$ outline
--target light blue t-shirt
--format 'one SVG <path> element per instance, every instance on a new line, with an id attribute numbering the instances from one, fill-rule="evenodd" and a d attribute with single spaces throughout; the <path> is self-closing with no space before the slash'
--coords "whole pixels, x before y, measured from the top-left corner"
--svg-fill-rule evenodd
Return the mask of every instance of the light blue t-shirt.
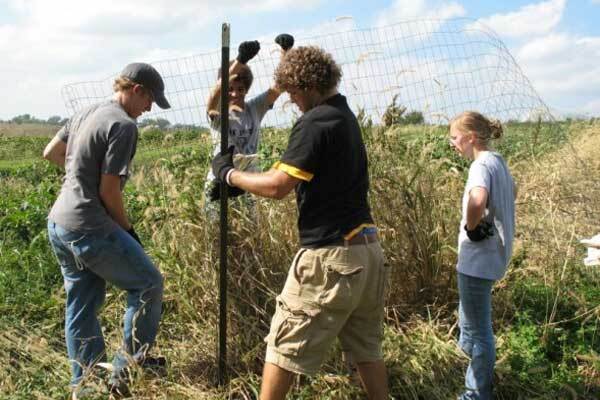
<path id="1" fill-rule="evenodd" d="M 483 279 L 496 280 L 500 279 L 504 276 L 512 254 L 515 220 L 515 188 L 513 179 L 505 161 L 500 154 L 490 151 L 486 151 L 479 154 L 478 158 L 471 163 L 462 201 L 462 216 L 458 241 L 458 257 L 457 270 L 463 274 Z M 468 200 L 470 191 L 476 187 L 481 187 L 486 189 L 488 193 L 488 201 L 484 219 L 494 225 L 494 235 L 479 242 L 473 242 L 467 236 L 465 230 Z"/>
<path id="2" fill-rule="evenodd" d="M 234 146 L 234 154 L 253 154 L 257 153 L 260 134 L 260 124 L 264 116 L 271 106 L 267 102 L 268 90 L 246 102 L 244 108 L 241 112 L 230 110 L 229 117 L 229 127 L 228 144 Z M 217 117 L 210 121 L 211 131 L 211 137 L 214 147 L 213 155 L 220 153 L 220 118 Z M 207 178 L 207 182 L 213 181 L 215 177 L 210 169 Z"/>

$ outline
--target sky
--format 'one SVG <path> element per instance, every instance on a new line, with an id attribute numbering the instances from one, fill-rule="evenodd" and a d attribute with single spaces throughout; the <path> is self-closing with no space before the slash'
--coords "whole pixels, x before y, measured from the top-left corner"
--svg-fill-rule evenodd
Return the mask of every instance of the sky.
<path id="1" fill-rule="evenodd" d="M 498 34 L 536 90 L 551 109 L 563 114 L 600 116 L 600 23 L 600 0 L 492 1 L 460 0 L 245 0 L 93 0 L 0 0 L 0 87 L 4 90 L 0 100 L 0 119 L 7 120 L 17 115 L 26 113 L 45 119 L 53 115 L 68 116 L 68 112 L 62 100 L 61 89 L 67 83 L 103 79 L 113 75 L 131 61 L 155 61 L 177 58 L 219 49 L 222 22 L 231 23 L 232 43 L 255 38 L 275 37 L 278 33 L 289 32 L 299 36 L 312 36 L 338 30 L 383 26 L 415 18 L 441 18 L 466 17 L 487 25 Z"/>

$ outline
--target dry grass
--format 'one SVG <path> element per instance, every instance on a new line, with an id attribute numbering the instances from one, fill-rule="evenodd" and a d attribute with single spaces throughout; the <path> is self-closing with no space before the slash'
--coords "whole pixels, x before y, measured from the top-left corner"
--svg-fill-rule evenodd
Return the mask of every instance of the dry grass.
<path id="1" fill-rule="evenodd" d="M 7 137 L 17 137 L 32 136 L 51 137 L 61 128 L 59 126 L 47 124 L 33 123 L 14 124 L 16 123 L 1 122 L 0 125 L 0 136 Z"/>
<path id="2" fill-rule="evenodd" d="M 215 358 L 218 306 L 218 224 L 203 211 L 202 195 L 206 164 L 180 164 L 181 160 L 175 157 L 141 169 L 132 180 L 136 190 L 130 199 L 148 250 L 166 276 L 165 309 L 155 352 L 166 355 L 170 363 L 166 376 L 158 377 L 136 372 L 132 388 L 137 399 L 256 399 L 264 353 L 264 338 L 274 307 L 274 297 L 281 288 L 297 245 L 296 212 L 292 196 L 283 201 L 258 200 L 253 207 L 238 203 L 232 204 L 229 268 L 229 386 L 215 389 Z M 371 204 L 393 272 L 388 301 L 384 350 L 393 395 L 399 399 L 448 399 L 459 394 L 467 360 L 456 348 L 454 271 L 456 234 L 464 176 L 443 159 L 432 161 L 431 148 L 407 148 L 388 133 L 378 132 L 369 141 L 372 182 Z M 573 356 L 585 389 L 568 387 L 552 392 L 542 379 L 532 383 L 521 380 L 511 363 L 510 330 L 521 305 L 512 288 L 521 282 L 542 281 L 550 290 L 542 333 L 550 337 L 555 327 L 563 327 L 567 317 L 577 322 L 600 320 L 599 309 L 575 298 L 582 295 L 571 289 L 578 278 L 595 279 L 580 268 L 582 250 L 575 240 L 597 233 L 600 213 L 600 191 L 596 183 L 600 175 L 600 163 L 596 149 L 600 148 L 600 126 L 589 126 L 575 137 L 573 144 L 541 158 L 535 158 L 510 166 L 519 184 L 517 245 L 514 266 L 495 289 L 496 326 L 501 357 L 498 362 L 498 399 L 567 398 L 573 390 L 581 399 L 600 386 L 598 354 L 582 352 Z M 0 372 L 0 393 L 7 398 L 18 388 L 23 394 L 23 374 L 31 388 L 30 398 L 59 398 L 64 395 L 68 372 L 60 331 L 8 326 L 0 336 L 0 363 L 10 366 Z M 310 380 L 298 380 L 289 399 L 361 399 L 365 394 L 346 375 L 338 347 L 330 352 L 320 375 Z M 120 340 L 120 322 L 125 294 L 111 291 L 102 314 L 107 340 L 114 351 Z M 88 381 L 97 393 L 90 398 L 106 398 L 96 377 L 90 376 Z M 575 310 L 566 314 L 559 301 L 565 297 L 574 298 Z"/>

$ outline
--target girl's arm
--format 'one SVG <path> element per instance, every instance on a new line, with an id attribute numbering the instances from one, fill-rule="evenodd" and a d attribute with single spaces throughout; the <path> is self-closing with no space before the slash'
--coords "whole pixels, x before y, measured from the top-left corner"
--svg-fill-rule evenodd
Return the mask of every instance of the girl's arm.
<path id="1" fill-rule="evenodd" d="M 467 229 L 471 230 L 475 229 L 483 217 L 486 207 L 488 198 L 488 194 L 487 190 L 483 187 L 478 186 L 471 189 L 469 193 L 469 198 L 467 206 L 467 216 L 466 221 Z"/>

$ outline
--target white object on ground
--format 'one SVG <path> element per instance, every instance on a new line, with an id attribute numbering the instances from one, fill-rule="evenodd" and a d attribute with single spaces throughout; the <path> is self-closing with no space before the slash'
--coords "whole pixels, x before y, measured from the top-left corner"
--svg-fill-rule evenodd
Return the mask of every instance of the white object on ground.
<path id="1" fill-rule="evenodd" d="M 589 239 L 583 239 L 579 242 L 583 244 L 588 248 L 588 252 L 587 256 L 584 260 L 584 265 L 589 266 L 596 266 L 600 265 L 600 234 L 598 234 Z"/>

